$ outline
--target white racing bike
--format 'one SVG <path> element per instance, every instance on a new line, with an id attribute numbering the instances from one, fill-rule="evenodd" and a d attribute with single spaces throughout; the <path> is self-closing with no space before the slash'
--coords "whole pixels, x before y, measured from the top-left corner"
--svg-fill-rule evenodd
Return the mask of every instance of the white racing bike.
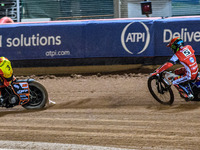
<path id="1" fill-rule="evenodd" d="M 150 77 L 148 79 L 148 88 L 151 94 L 154 98 L 156 100 L 160 103 L 164 105 L 169 105 L 173 104 L 174 100 L 174 94 L 171 87 L 173 79 L 178 76 L 171 72 L 165 71 L 163 72 L 158 74 Z M 200 101 L 200 82 L 199 77 L 200 79 L 200 73 L 198 73 L 198 75 L 196 79 L 195 80 L 191 80 L 181 85 L 182 87 L 186 89 L 194 95 L 194 98 L 190 101 Z M 187 102 L 188 100 L 187 95 L 184 91 L 182 92 L 179 91 L 180 96 L 186 100 Z"/>

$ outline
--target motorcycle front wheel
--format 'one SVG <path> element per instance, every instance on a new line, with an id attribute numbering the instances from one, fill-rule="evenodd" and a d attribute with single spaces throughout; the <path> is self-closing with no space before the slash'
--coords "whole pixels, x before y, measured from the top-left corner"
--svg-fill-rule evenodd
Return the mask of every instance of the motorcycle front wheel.
<path id="1" fill-rule="evenodd" d="M 29 102 L 22 106 L 26 109 L 40 109 L 44 108 L 48 101 L 48 94 L 44 86 L 38 82 L 37 81 L 33 81 L 29 83 L 30 93 L 29 99 L 30 98 Z"/>
<path id="2" fill-rule="evenodd" d="M 164 105 L 171 105 L 174 101 L 174 95 L 172 90 L 171 87 L 167 86 L 162 79 L 158 79 L 158 77 L 157 76 L 153 76 L 148 79 L 148 88 L 151 94 L 154 98 L 155 100 Z"/>

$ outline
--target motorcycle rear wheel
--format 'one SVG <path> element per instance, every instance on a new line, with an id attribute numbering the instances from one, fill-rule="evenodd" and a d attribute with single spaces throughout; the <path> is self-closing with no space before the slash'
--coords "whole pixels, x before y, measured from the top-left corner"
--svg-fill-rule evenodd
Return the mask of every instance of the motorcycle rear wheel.
<path id="1" fill-rule="evenodd" d="M 172 90 L 171 87 L 169 87 L 165 84 L 163 80 L 159 80 L 157 76 L 153 76 L 148 79 L 148 88 L 151 94 L 154 98 L 155 100 L 164 105 L 172 105 L 174 101 L 174 95 Z"/>
<path id="2" fill-rule="evenodd" d="M 44 108 L 48 101 L 48 94 L 44 86 L 38 82 L 37 81 L 33 81 L 29 83 L 30 93 L 30 101 L 26 104 L 22 106 L 26 109 L 40 109 Z"/>

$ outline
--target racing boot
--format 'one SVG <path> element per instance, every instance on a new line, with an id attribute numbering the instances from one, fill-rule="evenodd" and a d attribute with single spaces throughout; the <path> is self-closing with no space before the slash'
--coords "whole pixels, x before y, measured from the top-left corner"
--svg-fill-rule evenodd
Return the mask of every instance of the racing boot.
<path id="1" fill-rule="evenodd" d="M 1 90 L 0 91 L 0 106 L 4 107 L 5 105 L 6 107 L 6 103 L 5 100 L 2 95 Z"/>
<path id="2" fill-rule="evenodd" d="M 189 91 L 188 92 L 187 88 L 184 87 L 186 86 L 180 85 L 174 85 L 178 90 L 181 97 L 185 99 L 186 101 L 190 101 L 194 99 L 194 98 L 193 94 Z"/>
<path id="3" fill-rule="evenodd" d="M 188 100 L 193 100 L 194 98 L 193 94 L 189 93 L 191 94 L 188 94 Z"/>
<path id="4" fill-rule="evenodd" d="M 0 106 L 3 106 L 1 107 L 5 106 L 5 101 L 3 97 L 2 96 L 1 94 L 0 97 Z"/>

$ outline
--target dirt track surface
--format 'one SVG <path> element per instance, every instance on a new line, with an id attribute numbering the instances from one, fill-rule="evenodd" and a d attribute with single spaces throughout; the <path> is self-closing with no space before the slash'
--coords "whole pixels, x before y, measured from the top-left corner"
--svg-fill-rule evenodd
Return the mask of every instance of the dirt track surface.
<path id="1" fill-rule="evenodd" d="M 50 99 L 56 102 L 56 105 L 40 111 L 30 111 L 26 110 L 21 107 L 15 107 L 11 109 L 0 108 L 0 140 L 42 142 L 70 144 L 79 144 L 120 148 L 133 149 L 199 149 L 200 145 L 200 103 L 196 102 L 186 102 L 178 96 L 175 90 L 175 101 L 173 106 L 163 106 L 157 103 L 148 92 L 147 85 L 147 75 L 139 74 L 127 74 L 123 75 L 87 76 L 74 75 L 73 77 L 53 77 L 55 76 L 35 78 L 47 88 Z M 7 144 L 0 144 L 0 148 L 5 148 Z M 49 149 L 47 146 L 40 149 Z"/>

